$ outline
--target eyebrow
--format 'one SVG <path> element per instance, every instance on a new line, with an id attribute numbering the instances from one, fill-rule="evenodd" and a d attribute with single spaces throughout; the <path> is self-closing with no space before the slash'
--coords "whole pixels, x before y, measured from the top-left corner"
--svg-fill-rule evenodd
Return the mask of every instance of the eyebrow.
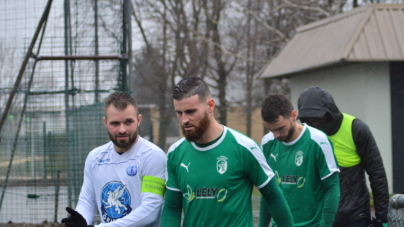
<path id="1" fill-rule="evenodd" d="M 271 131 L 278 131 L 285 127 L 285 125 L 282 126 L 274 130 Z"/>
<path id="2" fill-rule="evenodd" d="M 189 113 L 187 114 L 192 113 L 196 111 L 197 111 L 196 107 L 195 109 L 188 109 L 183 111 L 177 110 L 175 110 L 175 112 L 183 114 L 181 113 Z"/>

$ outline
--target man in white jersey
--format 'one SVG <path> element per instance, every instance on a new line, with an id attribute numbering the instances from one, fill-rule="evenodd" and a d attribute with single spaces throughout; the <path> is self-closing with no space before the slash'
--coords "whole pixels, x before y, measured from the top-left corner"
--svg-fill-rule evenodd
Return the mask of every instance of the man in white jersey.
<path id="1" fill-rule="evenodd" d="M 173 91 L 174 107 L 185 137 L 175 143 L 169 148 L 167 166 L 167 188 L 162 217 L 162 227 L 181 227 L 182 210 L 184 214 L 183 226 L 194 227 L 253 227 L 251 195 L 254 184 L 268 201 L 270 213 L 279 224 L 279 226 L 294 226 L 290 211 L 282 194 L 260 148 L 254 141 L 242 134 L 218 123 L 214 117 L 215 103 L 211 96 L 207 84 L 201 79 L 197 77 L 189 77 L 180 81 Z"/>
<path id="2" fill-rule="evenodd" d="M 102 223 L 96 226 L 109 227 L 137 227 L 141 226 L 154 227 L 160 226 L 160 217 L 165 187 L 165 175 L 166 155 L 160 148 L 138 135 L 138 130 L 142 117 L 139 113 L 136 101 L 129 93 L 117 92 L 112 94 L 106 99 L 104 108 L 105 114 L 104 123 L 111 141 L 91 151 L 86 159 L 84 173 L 84 180 L 76 210 L 66 207 L 70 216 L 62 220 L 66 227 L 84 227 L 93 224 L 95 211 L 98 210 Z"/>
<path id="3" fill-rule="evenodd" d="M 271 94 L 266 97 L 262 104 L 261 114 L 266 128 L 270 131 L 262 140 L 262 148 L 265 156 L 268 163 L 274 171 L 278 183 L 290 207 L 294 221 L 296 226 L 325 227 L 331 227 L 333 223 L 338 206 L 340 196 L 339 181 L 338 175 L 339 169 L 333 152 L 333 148 L 331 143 L 327 136 L 322 132 L 305 124 L 300 124 L 296 122 L 297 118 L 297 111 L 293 109 L 293 106 L 288 98 L 283 95 L 275 94 Z M 270 221 L 271 215 L 267 214 L 268 206 L 267 201 L 261 200 L 260 217 L 260 227 L 268 226 Z M 277 226 L 277 220 L 274 221 L 272 226 Z"/>

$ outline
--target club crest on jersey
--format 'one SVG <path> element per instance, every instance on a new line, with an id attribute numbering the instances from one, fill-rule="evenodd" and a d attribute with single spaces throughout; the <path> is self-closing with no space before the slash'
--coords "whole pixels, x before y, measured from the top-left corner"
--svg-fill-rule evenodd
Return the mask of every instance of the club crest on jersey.
<path id="1" fill-rule="evenodd" d="M 126 171 L 129 176 L 135 176 L 137 173 L 137 166 L 129 166 L 126 170 Z"/>
<path id="2" fill-rule="evenodd" d="M 295 164 L 298 166 L 300 166 L 303 162 L 303 152 L 301 151 L 297 151 L 299 152 L 296 152 L 295 160 Z"/>
<path id="3" fill-rule="evenodd" d="M 223 174 L 227 171 L 228 165 L 227 161 L 227 157 L 223 156 L 221 156 L 217 158 L 217 171 L 221 174 Z"/>
<path id="4" fill-rule="evenodd" d="M 103 187 L 101 197 L 101 212 L 102 212 L 101 216 L 103 220 L 107 223 L 114 221 L 127 215 L 132 211 L 131 205 L 131 199 L 130 194 L 125 185 L 120 182 L 109 182 Z"/>

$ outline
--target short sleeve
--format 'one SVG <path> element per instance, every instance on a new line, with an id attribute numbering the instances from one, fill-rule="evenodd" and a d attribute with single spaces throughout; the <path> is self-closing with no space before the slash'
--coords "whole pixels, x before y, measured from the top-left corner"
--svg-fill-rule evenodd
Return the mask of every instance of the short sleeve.
<path id="1" fill-rule="evenodd" d="M 261 148 L 257 145 L 254 147 L 245 148 L 243 157 L 246 171 L 246 174 L 248 177 L 254 184 L 258 189 L 260 189 L 267 185 L 267 183 L 271 180 L 274 175 L 273 171 L 272 170 L 267 163 Z"/>

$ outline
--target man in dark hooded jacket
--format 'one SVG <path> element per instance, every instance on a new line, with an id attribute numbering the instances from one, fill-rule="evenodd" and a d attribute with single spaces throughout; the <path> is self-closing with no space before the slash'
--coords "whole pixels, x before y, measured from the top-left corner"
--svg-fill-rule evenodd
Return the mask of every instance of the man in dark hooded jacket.
<path id="1" fill-rule="evenodd" d="M 319 87 L 312 86 L 304 90 L 300 95 L 298 102 L 298 108 L 300 121 L 323 131 L 328 135 L 334 146 L 334 150 L 340 169 L 340 188 L 341 196 L 339 206 L 333 227 L 352 227 L 383 226 L 383 223 L 387 223 L 387 217 L 388 199 L 389 201 L 387 178 L 380 153 L 373 136 L 368 126 L 362 121 L 350 115 L 340 112 L 334 101 L 332 96 L 326 91 Z M 373 195 L 375 213 L 375 217 L 371 218 L 370 202 L 369 193 L 366 183 L 365 176 L 365 171 L 369 176 L 369 180 Z"/>

